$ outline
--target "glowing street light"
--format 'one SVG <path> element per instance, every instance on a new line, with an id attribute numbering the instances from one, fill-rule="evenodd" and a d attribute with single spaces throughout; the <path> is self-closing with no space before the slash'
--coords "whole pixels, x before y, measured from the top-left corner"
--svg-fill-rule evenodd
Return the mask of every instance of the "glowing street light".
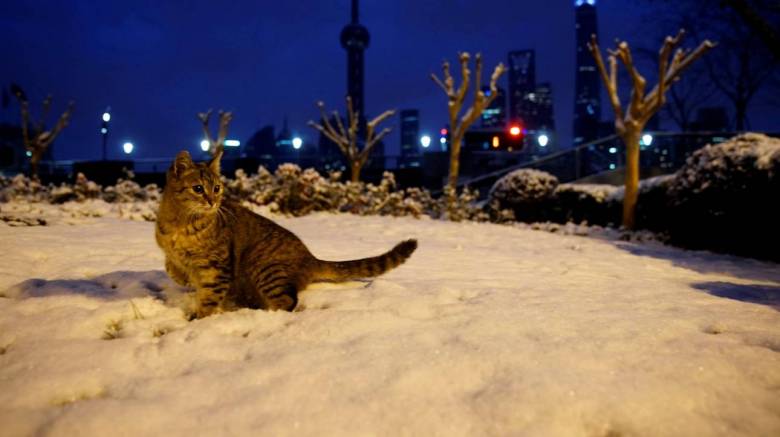
<path id="1" fill-rule="evenodd" d="M 107 159 L 107 140 L 109 128 L 109 121 L 111 120 L 110 107 L 107 107 L 101 117 L 102 121 L 100 132 L 102 136 L 102 159 L 105 160 Z"/>
<path id="2" fill-rule="evenodd" d="M 303 140 L 299 137 L 294 137 L 292 140 L 292 147 L 296 150 L 300 149 L 301 148 L 303 144 Z"/>
<path id="3" fill-rule="evenodd" d="M 641 145 L 648 146 L 650 146 L 652 143 L 654 138 L 653 137 L 651 134 L 643 134 L 641 138 Z"/>
<path id="4" fill-rule="evenodd" d="M 204 139 L 200 143 L 200 147 L 202 151 L 206 152 L 208 151 L 210 147 L 210 143 L 209 141 Z"/>
<path id="5" fill-rule="evenodd" d="M 124 153 L 129 155 L 130 154 L 133 152 L 134 146 L 131 142 L 125 142 L 123 145 L 123 149 Z"/>
<path id="6" fill-rule="evenodd" d="M 423 148 L 427 148 L 430 146 L 431 142 L 431 137 L 428 135 L 422 135 L 420 139 L 420 143 Z"/>
<path id="7" fill-rule="evenodd" d="M 229 147 L 236 147 L 240 146 L 240 141 L 238 140 L 232 139 L 228 139 L 224 141 L 224 146 Z"/>
<path id="8" fill-rule="evenodd" d="M 519 126 L 515 125 L 513 126 L 511 126 L 509 130 L 510 135 L 515 136 L 519 136 L 522 132 L 521 128 Z"/>
<path id="9" fill-rule="evenodd" d="M 549 142 L 549 138 L 546 134 L 542 134 L 538 136 L 537 141 L 540 147 L 546 147 Z"/>

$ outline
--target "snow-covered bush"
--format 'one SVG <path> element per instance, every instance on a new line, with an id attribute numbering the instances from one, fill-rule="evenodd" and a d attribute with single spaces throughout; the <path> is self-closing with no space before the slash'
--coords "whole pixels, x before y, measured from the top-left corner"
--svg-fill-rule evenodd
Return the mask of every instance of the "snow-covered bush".
<path id="1" fill-rule="evenodd" d="M 50 195 L 51 187 L 42 185 L 38 180 L 32 179 L 22 174 L 18 174 L 12 178 L 8 178 L 0 176 L 0 201 L 5 202 L 13 200 L 24 200 L 32 202 L 37 202 L 48 201 Z"/>
<path id="2" fill-rule="evenodd" d="M 160 189 L 154 184 L 150 184 L 142 188 L 136 181 L 120 179 L 116 185 L 106 187 L 102 197 L 106 202 L 113 203 L 123 203 L 139 201 L 158 201 L 161 195 Z"/>
<path id="3" fill-rule="evenodd" d="M 555 188 L 549 207 L 549 215 L 551 220 L 560 223 L 573 222 L 604 226 L 613 226 L 620 223 L 620 206 L 614 199 L 619 187 L 603 184 L 562 184 Z"/>
<path id="4" fill-rule="evenodd" d="M 548 220 L 548 215 L 549 202 L 558 184 L 557 178 L 553 175 L 542 171 L 530 169 L 521 169 L 510 173 L 498 180 L 491 189 L 489 195 L 489 208 L 493 217 L 508 216 L 510 210 L 516 220 L 528 222 Z"/>
<path id="5" fill-rule="evenodd" d="M 780 261 L 780 207 L 780 140 L 749 132 L 717 145 L 709 145 L 693 153 L 671 181 L 669 187 L 669 211 L 671 218 L 669 225 L 671 241 L 686 247 L 701 248 L 772 259 Z"/>
<path id="6" fill-rule="evenodd" d="M 49 202 L 57 204 L 64 203 L 70 201 L 83 201 L 89 199 L 96 199 L 101 197 L 102 193 L 102 187 L 94 182 L 87 179 L 83 173 L 78 173 L 75 183 L 70 185 L 64 183 L 59 186 L 51 188 Z"/>
<path id="7" fill-rule="evenodd" d="M 294 216 L 299 216 L 318 211 L 345 212 L 362 215 L 374 215 L 415 216 L 428 215 L 435 218 L 445 218 L 446 203 L 444 198 L 434 198 L 428 190 L 417 188 L 399 189 L 393 173 L 385 172 L 379 184 L 361 182 L 341 181 L 342 172 L 330 172 L 326 178 L 313 169 L 303 170 L 295 164 L 282 164 L 273 174 L 261 166 L 257 174 L 249 176 L 242 170 L 237 171 L 234 179 L 225 179 L 228 195 L 235 200 L 244 201 L 263 206 L 269 206 L 271 211 Z M 475 191 L 465 189 L 457 198 L 457 203 L 449 220 L 486 220 L 486 216 L 476 204 L 477 196 Z"/>
<path id="8" fill-rule="evenodd" d="M 156 184 L 150 184 L 143 187 L 131 180 L 119 180 L 116 185 L 103 188 L 94 182 L 89 180 L 83 173 L 79 173 L 74 184 L 63 183 L 58 186 L 53 184 L 43 185 L 36 180 L 31 179 L 24 175 L 19 174 L 12 178 L 0 177 L 0 202 L 23 201 L 34 203 L 43 202 L 57 204 L 73 201 L 81 202 L 90 199 L 101 199 L 109 203 L 145 201 L 159 201 L 162 192 Z"/>

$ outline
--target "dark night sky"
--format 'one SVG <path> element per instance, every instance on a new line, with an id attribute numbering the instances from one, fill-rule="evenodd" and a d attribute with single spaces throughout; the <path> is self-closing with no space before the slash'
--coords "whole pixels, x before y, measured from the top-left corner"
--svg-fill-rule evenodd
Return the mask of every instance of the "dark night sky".
<path id="1" fill-rule="evenodd" d="M 346 56 L 338 41 L 340 30 L 349 20 L 349 0 L 325 1 L 295 1 L 167 2 L 5 1 L 0 8 L 0 54 L 3 66 L 0 81 L 19 83 L 31 96 L 34 112 L 47 91 L 55 95 L 54 113 L 62 110 L 68 98 L 75 98 L 77 107 L 71 124 L 57 140 L 55 159 L 96 158 L 100 154 L 99 116 L 107 105 L 112 106 L 111 154 L 119 158 L 121 144 L 129 139 L 137 145 L 137 157 L 169 157 L 182 147 L 195 151 L 202 136 L 195 113 L 213 107 L 235 111 L 230 137 L 244 141 L 263 125 L 274 124 L 279 129 L 286 114 L 292 130 L 311 142 L 317 135 L 304 123 L 319 116 L 313 103 L 320 98 L 330 107 L 343 108 Z M 511 49 L 537 49 L 537 80 L 552 81 L 558 133 L 565 144 L 571 137 L 574 76 L 574 0 L 520 1 L 514 0 L 398 0 L 392 1 L 362 0 L 361 21 L 371 32 L 371 44 L 366 53 L 366 107 L 370 116 L 388 108 L 419 108 L 422 132 L 434 133 L 446 120 L 446 100 L 427 75 L 438 71 L 444 57 L 454 62 L 457 51 L 483 52 L 486 77 Z M 615 37 L 642 38 L 643 9 L 629 0 L 598 0 L 601 41 L 612 41 Z M 0 112 L 0 121 L 16 121 L 19 107 L 14 103 Z M 386 142 L 390 154 L 398 152 L 397 116 L 390 124 L 396 128 Z M 767 128 L 760 117 L 752 119 L 755 128 Z M 611 117 L 610 108 L 604 107 L 604 117 Z"/>

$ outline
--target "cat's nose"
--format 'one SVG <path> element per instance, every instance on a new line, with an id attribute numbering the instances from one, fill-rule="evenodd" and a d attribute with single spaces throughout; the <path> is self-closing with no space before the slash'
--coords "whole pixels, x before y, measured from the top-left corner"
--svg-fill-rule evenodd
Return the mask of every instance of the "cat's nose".
<path id="1" fill-rule="evenodd" d="M 213 206 L 214 204 L 214 200 L 212 198 L 208 197 L 206 197 L 207 203 L 208 201 L 209 206 Z"/>

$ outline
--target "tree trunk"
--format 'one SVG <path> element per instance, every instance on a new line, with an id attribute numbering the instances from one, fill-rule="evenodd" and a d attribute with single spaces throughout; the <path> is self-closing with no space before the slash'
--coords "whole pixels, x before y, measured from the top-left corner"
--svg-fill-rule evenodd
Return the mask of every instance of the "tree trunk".
<path id="1" fill-rule="evenodd" d="M 351 181 L 356 183 L 360 181 L 360 174 L 362 166 L 362 164 L 358 161 L 353 161 L 351 164 Z"/>
<path id="2" fill-rule="evenodd" d="M 635 225 L 635 216 L 638 197 L 640 149 L 639 144 L 641 134 L 641 130 L 634 130 L 628 127 L 622 138 L 626 147 L 625 180 L 625 189 L 623 207 L 622 225 L 628 229 L 633 229 Z"/>
<path id="3" fill-rule="evenodd" d="M 454 136 L 452 135 L 450 147 L 451 147 L 450 154 L 450 166 L 448 178 L 448 186 L 449 190 L 448 201 L 448 209 L 451 210 L 454 205 L 457 194 L 457 186 L 459 171 L 459 158 L 462 138 Z"/>
<path id="4" fill-rule="evenodd" d="M 39 163 L 42 157 L 42 153 L 40 153 L 36 150 L 34 150 L 31 155 L 30 160 L 30 177 L 35 180 L 39 180 L 38 170 L 39 168 Z"/>

